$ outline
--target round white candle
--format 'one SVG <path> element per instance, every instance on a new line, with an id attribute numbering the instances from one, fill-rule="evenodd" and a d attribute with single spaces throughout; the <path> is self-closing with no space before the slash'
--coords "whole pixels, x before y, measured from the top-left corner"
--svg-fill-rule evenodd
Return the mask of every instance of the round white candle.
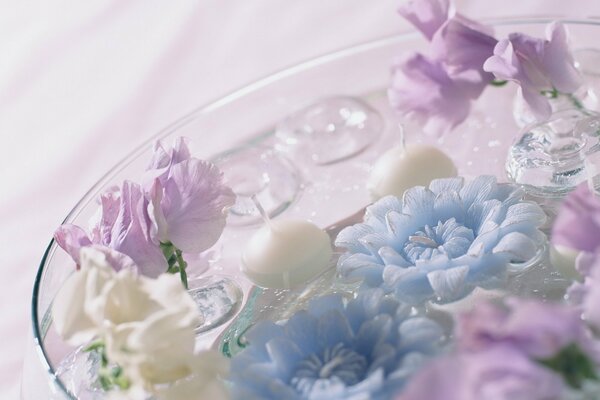
<path id="1" fill-rule="evenodd" d="M 402 196 L 406 189 L 416 186 L 427 186 L 432 180 L 440 178 L 453 177 L 457 175 L 456 167 L 450 158 L 443 152 L 434 146 L 422 145 L 413 145 L 406 148 L 400 146 L 394 147 L 381 156 L 375 163 L 373 167 L 367 183 L 367 187 L 373 201 L 388 195 Z"/>
<path id="2" fill-rule="evenodd" d="M 306 282 L 326 269 L 329 264 L 332 254 L 331 242 L 329 236 L 321 229 L 308 221 L 298 220 L 278 220 L 271 221 L 256 232 L 249 241 L 244 251 L 242 261 L 242 270 L 253 282 L 262 287 L 279 288 L 290 288 Z"/>
<path id="3" fill-rule="evenodd" d="M 575 267 L 577 258 L 580 253 L 578 250 L 560 245 L 551 245 L 549 254 L 551 262 L 560 273 L 562 275 L 566 278 L 573 279 L 580 279 L 581 277 Z"/>

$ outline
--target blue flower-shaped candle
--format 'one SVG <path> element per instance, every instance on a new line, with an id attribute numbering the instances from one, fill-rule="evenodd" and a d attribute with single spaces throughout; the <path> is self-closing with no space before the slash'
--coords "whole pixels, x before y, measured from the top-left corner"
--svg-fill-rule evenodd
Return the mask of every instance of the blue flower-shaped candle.
<path id="1" fill-rule="evenodd" d="M 521 200 L 524 194 L 521 189 L 509 184 L 498 184 L 493 176 L 480 176 L 466 184 L 462 178 L 435 179 L 428 187 L 414 187 L 406 191 L 402 199 L 390 195 L 367 207 L 364 222 L 346 228 L 340 232 L 335 244 L 348 250 L 339 260 L 338 269 L 344 276 L 364 278 L 364 287 L 380 287 L 394 292 L 397 298 L 410 304 L 419 304 L 430 299 L 443 303 L 457 300 L 470 293 L 475 287 L 494 288 L 500 287 L 507 277 L 509 263 L 518 268 L 519 262 L 524 267 L 538 252 L 546 237 L 539 229 L 547 217 L 536 203 Z"/>
<path id="2" fill-rule="evenodd" d="M 281 325 L 266 321 L 261 322 L 251 329 L 247 336 L 250 345 L 232 359 L 231 378 L 234 384 L 233 399 L 328 399 L 388 399 L 401 388 L 407 379 L 421 364 L 424 359 L 438 351 L 443 340 L 443 330 L 429 318 L 409 316 L 410 308 L 389 297 L 385 297 L 382 290 L 374 289 L 361 292 L 357 298 L 347 302 L 339 295 L 330 295 L 312 299 L 307 310 L 298 312 Z"/>

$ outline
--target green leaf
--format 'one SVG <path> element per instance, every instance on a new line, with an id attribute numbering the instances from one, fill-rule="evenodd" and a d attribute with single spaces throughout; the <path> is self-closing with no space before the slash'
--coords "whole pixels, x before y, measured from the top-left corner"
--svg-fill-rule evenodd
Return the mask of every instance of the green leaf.
<path id="1" fill-rule="evenodd" d="M 585 380 L 598 380 L 598 376 L 596 372 L 594 363 L 589 358 L 579 347 L 577 344 L 571 344 L 563 349 L 553 357 L 548 359 L 538 360 L 539 363 L 553 370 L 562 375 L 566 382 L 572 387 L 577 389 L 581 388 Z"/>
<path id="2" fill-rule="evenodd" d="M 104 391 L 109 391 L 112 387 L 113 386 L 111 380 L 107 376 L 101 375 L 99 377 L 99 382 L 101 386 Z"/>
<path id="3" fill-rule="evenodd" d="M 103 351 L 105 347 L 105 345 L 103 341 L 102 340 L 98 340 L 98 341 L 93 342 L 82 350 L 85 352 L 99 351 Z"/>

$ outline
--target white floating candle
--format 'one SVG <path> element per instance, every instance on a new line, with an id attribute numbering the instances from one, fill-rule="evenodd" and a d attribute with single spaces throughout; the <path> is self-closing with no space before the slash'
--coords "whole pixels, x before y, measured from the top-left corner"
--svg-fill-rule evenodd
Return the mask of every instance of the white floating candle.
<path id="1" fill-rule="evenodd" d="M 261 228 L 252 236 L 243 253 L 243 271 L 253 282 L 262 287 L 279 288 L 290 288 L 306 282 L 326 269 L 332 256 L 332 250 L 329 236 L 324 231 L 308 221 L 298 220 L 284 220 L 280 221 L 272 221 Z"/>
<path id="2" fill-rule="evenodd" d="M 285 220 L 271 221 L 254 195 L 252 198 L 256 207 L 265 221 L 265 225 L 256 232 L 250 239 L 243 253 L 242 260 L 242 270 L 253 282 L 262 287 L 277 288 L 290 288 L 308 281 L 326 269 L 332 256 L 331 240 L 328 234 L 313 223 L 303 220 Z"/>
<path id="3" fill-rule="evenodd" d="M 373 201 L 388 195 L 393 195 L 401 197 L 406 190 L 414 186 L 427 186 L 432 180 L 440 178 L 453 177 L 457 175 L 456 167 L 450 158 L 443 152 L 434 146 L 422 145 L 413 145 L 406 148 L 401 146 L 394 147 L 381 156 L 375 163 L 373 167 L 367 183 L 367 187 Z"/>

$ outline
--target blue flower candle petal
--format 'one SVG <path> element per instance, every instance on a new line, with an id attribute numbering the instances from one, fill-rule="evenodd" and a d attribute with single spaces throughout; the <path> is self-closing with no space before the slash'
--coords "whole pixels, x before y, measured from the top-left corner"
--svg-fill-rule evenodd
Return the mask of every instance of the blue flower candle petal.
<path id="1" fill-rule="evenodd" d="M 384 294 L 382 290 L 374 289 L 359 293 L 356 299 L 344 301 L 341 295 L 322 296 L 311 301 L 307 310 L 299 312 L 280 325 L 260 321 L 248 335 L 250 339 L 248 347 L 232 359 L 231 377 L 234 399 L 317 399 L 338 400 L 351 398 L 388 399 L 397 391 L 420 365 L 412 359 L 423 359 L 438 352 L 443 339 L 443 331 L 435 322 L 422 317 L 410 317 L 409 307 Z M 269 357 L 264 360 L 265 352 Z"/>
<path id="2" fill-rule="evenodd" d="M 467 183 L 461 178 L 449 178 L 432 181 L 429 187 L 414 187 L 405 192 L 402 200 L 389 196 L 380 200 L 367 208 L 364 222 L 342 230 L 336 240 L 336 245 L 347 249 L 348 253 L 339 258 L 338 269 L 343 276 L 364 278 L 363 287 L 379 287 L 392 292 L 402 300 L 416 305 L 428 300 L 447 302 L 458 300 L 478 286 L 490 288 L 494 285 L 500 286 L 506 277 L 509 263 L 524 263 L 535 256 L 546 239 L 539 229 L 547 217 L 537 204 L 522 200 L 523 190 L 507 184 L 498 184 L 494 176 L 480 176 Z"/>

